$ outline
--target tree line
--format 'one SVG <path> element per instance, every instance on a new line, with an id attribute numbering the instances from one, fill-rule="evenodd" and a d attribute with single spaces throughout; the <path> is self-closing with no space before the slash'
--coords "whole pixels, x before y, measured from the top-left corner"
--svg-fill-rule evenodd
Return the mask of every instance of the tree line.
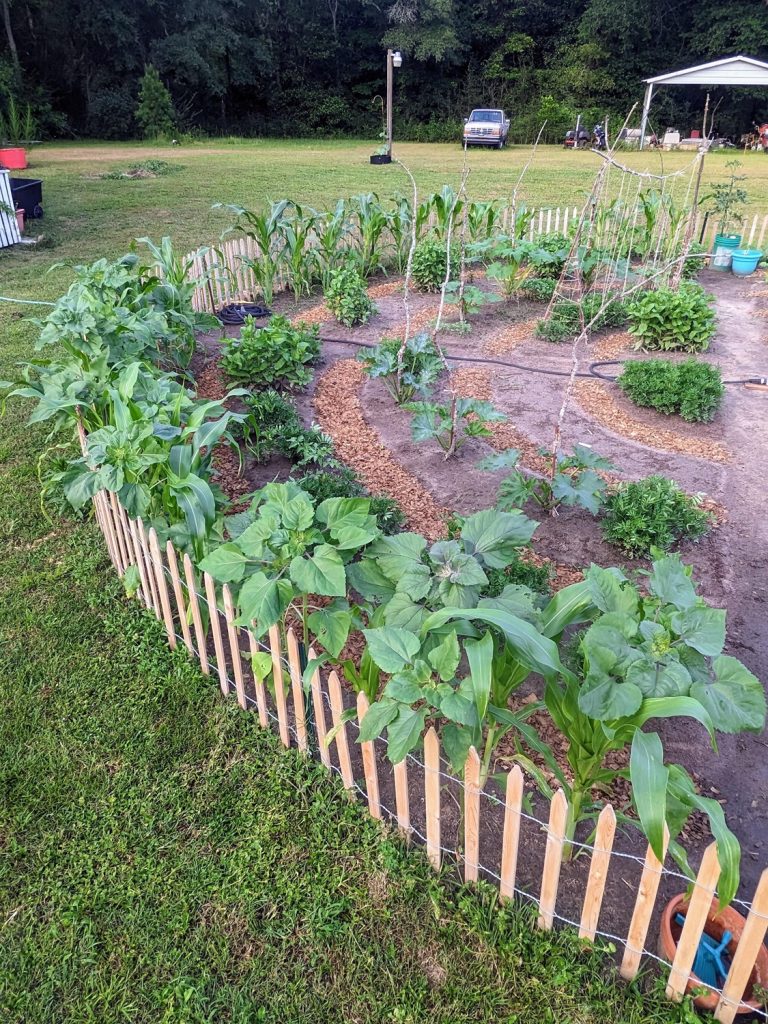
<path id="1" fill-rule="evenodd" d="M 530 141 L 546 117 L 548 141 L 556 141 L 580 113 L 586 122 L 624 118 L 633 104 L 642 100 L 643 77 L 737 53 L 768 57 L 768 4 L 759 0 L 489 0 L 131 0 L 0 0 L 0 110 L 11 98 L 24 107 L 30 103 L 41 137 L 130 138 L 147 132 L 138 115 L 140 85 L 148 66 L 155 68 L 173 100 L 173 133 L 301 136 L 377 135 L 381 130 L 385 48 L 400 48 L 405 60 L 397 73 L 395 113 L 398 135 L 424 141 L 456 139 L 460 120 L 475 105 L 503 106 L 512 114 L 513 141 Z M 737 136 L 768 115 L 768 94 L 760 90 L 712 90 L 717 133 Z M 653 104 L 652 123 L 658 131 L 673 123 L 685 133 L 701 123 L 702 89 L 662 89 Z"/>

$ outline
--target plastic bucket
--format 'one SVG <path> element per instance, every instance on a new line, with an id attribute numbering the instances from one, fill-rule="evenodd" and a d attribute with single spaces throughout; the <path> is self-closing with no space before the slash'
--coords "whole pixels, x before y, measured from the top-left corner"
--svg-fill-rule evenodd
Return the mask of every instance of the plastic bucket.
<path id="1" fill-rule="evenodd" d="M 753 249 L 735 249 L 732 253 L 732 271 L 734 275 L 741 276 L 746 276 L 755 272 L 762 256 L 762 251 Z"/>
<path id="2" fill-rule="evenodd" d="M 715 244 L 714 255 L 711 261 L 711 268 L 724 271 L 730 270 L 732 257 L 733 250 L 738 249 L 741 242 L 741 235 L 718 235 L 715 236 Z"/>
<path id="3" fill-rule="evenodd" d="M 9 170 L 22 170 L 27 167 L 26 154 L 24 148 L 18 147 L 8 147 L 4 148 L 0 148 L 0 166 L 7 168 Z"/>

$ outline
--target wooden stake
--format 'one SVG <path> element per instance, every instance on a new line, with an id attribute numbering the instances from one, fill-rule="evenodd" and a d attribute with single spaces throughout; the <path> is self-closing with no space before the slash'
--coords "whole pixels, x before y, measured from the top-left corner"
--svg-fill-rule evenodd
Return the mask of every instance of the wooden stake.
<path id="1" fill-rule="evenodd" d="M 185 553 L 183 557 L 183 565 L 189 603 L 191 611 L 198 657 L 203 674 L 209 675 L 210 670 L 208 660 L 206 631 L 203 627 L 202 617 L 198 600 L 197 585 L 193 566 L 189 555 Z"/>
<path id="2" fill-rule="evenodd" d="M 713 901 L 720 872 L 716 843 L 712 842 L 705 851 L 685 916 L 684 923 L 671 969 L 666 991 L 667 998 L 677 1002 L 682 1001 L 691 973 L 694 961 Z"/>
<path id="3" fill-rule="evenodd" d="M 594 943 L 605 888 L 616 829 L 616 817 L 613 807 L 609 804 L 604 807 L 599 816 L 594 843 L 594 847 L 580 923 L 579 937 Z"/>
<path id="4" fill-rule="evenodd" d="M 156 532 L 154 528 L 150 528 L 149 535 L 150 554 L 151 554 L 164 622 L 169 644 L 172 649 L 176 649 L 176 640 L 174 624 L 171 612 L 169 593 L 165 576 L 165 570 Z"/>
<path id="5" fill-rule="evenodd" d="M 274 688 L 280 738 L 286 748 L 290 747 L 290 735 L 288 727 L 288 721 L 286 697 L 283 674 L 282 655 L 279 627 L 275 625 L 269 629 L 269 644 L 272 657 Z"/>
<path id="6" fill-rule="evenodd" d="M 620 969 L 621 976 L 628 980 L 632 980 L 638 972 L 645 942 L 663 870 L 663 857 L 660 862 L 649 845 L 647 852 L 634 909 L 627 937 L 625 950 Z M 665 857 L 669 840 L 668 829 L 665 824 L 663 844 L 663 853 Z"/>
<path id="7" fill-rule="evenodd" d="M 214 579 L 205 571 L 203 577 L 204 586 L 208 607 L 210 624 L 213 637 L 216 662 L 222 694 L 229 695 L 230 689 L 223 646 L 223 641 L 218 610 L 216 590 Z"/>
<path id="8" fill-rule="evenodd" d="M 522 799 L 525 779 L 519 766 L 515 766 L 508 774 L 507 778 L 501 866 L 500 894 L 503 899 L 512 899 L 514 895 L 521 823 Z"/>
<path id="9" fill-rule="evenodd" d="M 298 641 L 292 628 L 287 632 L 287 649 L 291 682 L 292 696 L 298 747 L 303 752 L 308 752 L 308 740 L 301 663 Z"/>
<path id="10" fill-rule="evenodd" d="M 762 874 L 759 880 L 745 926 L 740 939 L 714 1015 L 716 1020 L 724 1024 L 732 1024 L 746 989 L 768 926 L 768 868 Z"/>
<path id="11" fill-rule="evenodd" d="M 552 929 L 563 853 L 565 831 L 568 811 L 568 803 L 563 791 L 558 789 L 551 801 L 550 812 L 540 898 L 538 924 L 540 928 L 547 930 Z"/>
<path id="12" fill-rule="evenodd" d="M 378 778 L 376 763 L 375 745 L 373 741 L 361 741 L 361 747 L 369 810 L 371 815 L 377 819 L 381 819 L 381 813 Z M 361 690 L 357 696 L 358 721 L 361 728 L 369 707 L 369 701 Z"/>
<path id="13" fill-rule="evenodd" d="M 228 639 L 233 668 L 238 705 L 243 709 L 247 709 L 247 704 L 244 679 L 239 644 L 239 631 L 235 625 L 236 618 L 230 587 L 226 584 L 222 586 L 225 617 L 227 627 Z"/>
<path id="14" fill-rule="evenodd" d="M 190 655 L 194 655 L 194 651 L 187 617 L 187 612 L 179 571 L 176 551 L 170 539 L 166 545 L 166 553 L 179 620 L 185 645 Z"/>
<path id="15" fill-rule="evenodd" d="M 479 756 L 475 748 L 471 746 L 465 763 L 464 780 L 465 785 L 464 830 L 464 873 L 465 881 L 477 881 L 479 862 L 480 812 L 480 787 L 479 783 L 481 763 Z"/>
<path id="16" fill-rule="evenodd" d="M 336 672 L 330 672 L 328 683 L 333 725 L 336 730 L 335 739 L 340 770 L 345 788 L 351 791 L 354 787 L 354 779 L 349 751 L 346 723 L 341 720 L 344 710 L 341 685 Z"/>
<path id="17" fill-rule="evenodd" d="M 424 774 L 427 845 L 428 857 L 433 868 L 438 872 L 441 864 L 441 818 L 440 795 L 440 752 L 439 739 L 433 727 L 430 727 L 424 738 L 424 758 L 425 770 Z"/>
<path id="18" fill-rule="evenodd" d="M 330 755 L 326 740 L 327 732 L 321 680 L 317 667 L 312 674 L 311 681 L 311 688 L 315 722 L 315 729 L 321 761 L 327 768 L 331 767 Z M 311 646 L 308 651 L 308 661 L 313 661 L 317 656 L 314 650 Z"/>

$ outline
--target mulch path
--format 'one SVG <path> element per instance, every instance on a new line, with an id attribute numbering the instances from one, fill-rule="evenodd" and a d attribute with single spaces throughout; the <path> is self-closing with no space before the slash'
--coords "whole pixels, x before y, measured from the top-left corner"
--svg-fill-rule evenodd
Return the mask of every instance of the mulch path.
<path id="1" fill-rule="evenodd" d="M 366 377 L 361 365 L 354 359 L 345 359 L 336 363 L 319 378 L 314 398 L 314 406 L 318 421 L 324 432 L 332 438 L 339 457 L 359 474 L 367 490 L 373 494 L 383 494 L 395 499 L 405 513 L 409 528 L 433 540 L 446 536 L 446 521 L 451 511 L 437 504 L 430 493 L 415 477 L 400 466 L 387 447 L 382 444 L 377 433 L 366 421 L 359 395 Z"/>

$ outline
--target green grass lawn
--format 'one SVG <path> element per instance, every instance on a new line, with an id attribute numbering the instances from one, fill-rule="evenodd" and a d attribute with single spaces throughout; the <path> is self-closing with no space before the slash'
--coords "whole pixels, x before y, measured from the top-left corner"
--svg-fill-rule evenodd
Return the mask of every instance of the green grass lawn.
<path id="1" fill-rule="evenodd" d="M 316 768 L 259 732 L 254 718 L 223 702 L 214 683 L 165 647 L 159 626 L 121 596 L 93 524 L 42 514 L 35 466 L 46 445 L 42 430 L 29 428 L 22 404 L 12 401 L 0 422 L 0 1019 L 5 1024 L 68 1024 L 240 1022 L 555 1022 L 570 1024 L 683 1020 L 688 1012 L 611 981 L 604 957 L 581 952 L 571 937 L 535 933 L 520 911 L 499 912 L 490 892 L 449 894 L 433 877 L 420 854 L 406 855 Z M 386 192 L 403 183 L 396 170 L 368 167 L 369 144 L 269 143 L 158 150 L 133 146 L 48 146 L 35 151 L 30 173 L 44 177 L 48 247 L 0 254 L 0 294 L 52 300 L 68 286 L 72 263 L 121 254 L 134 236 L 171 234 L 183 248 L 216 237 L 227 220 L 209 209 L 214 200 L 256 203 L 287 194 L 318 205 L 363 188 Z M 0 303 L 0 378 L 13 378 L 15 362 L 32 356 L 36 331 L 18 307 Z M 461 158 L 459 147 L 402 146 L 426 190 L 456 178 Z M 473 154 L 475 194 L 499 195 L 511 186 L 524 152 Z M 531 201 L 560 201 L 565 170 L 595 159 L 551 150 L 541 155 L 547 170 L 528 179 Z M 128 164 L 138 155 L 179 160 L 184 169 L 168 177 L 141 181 L 97 180 L 87 176 Z M 570 170 L 567 177 L 574 201 L 589 179 Z"/>

